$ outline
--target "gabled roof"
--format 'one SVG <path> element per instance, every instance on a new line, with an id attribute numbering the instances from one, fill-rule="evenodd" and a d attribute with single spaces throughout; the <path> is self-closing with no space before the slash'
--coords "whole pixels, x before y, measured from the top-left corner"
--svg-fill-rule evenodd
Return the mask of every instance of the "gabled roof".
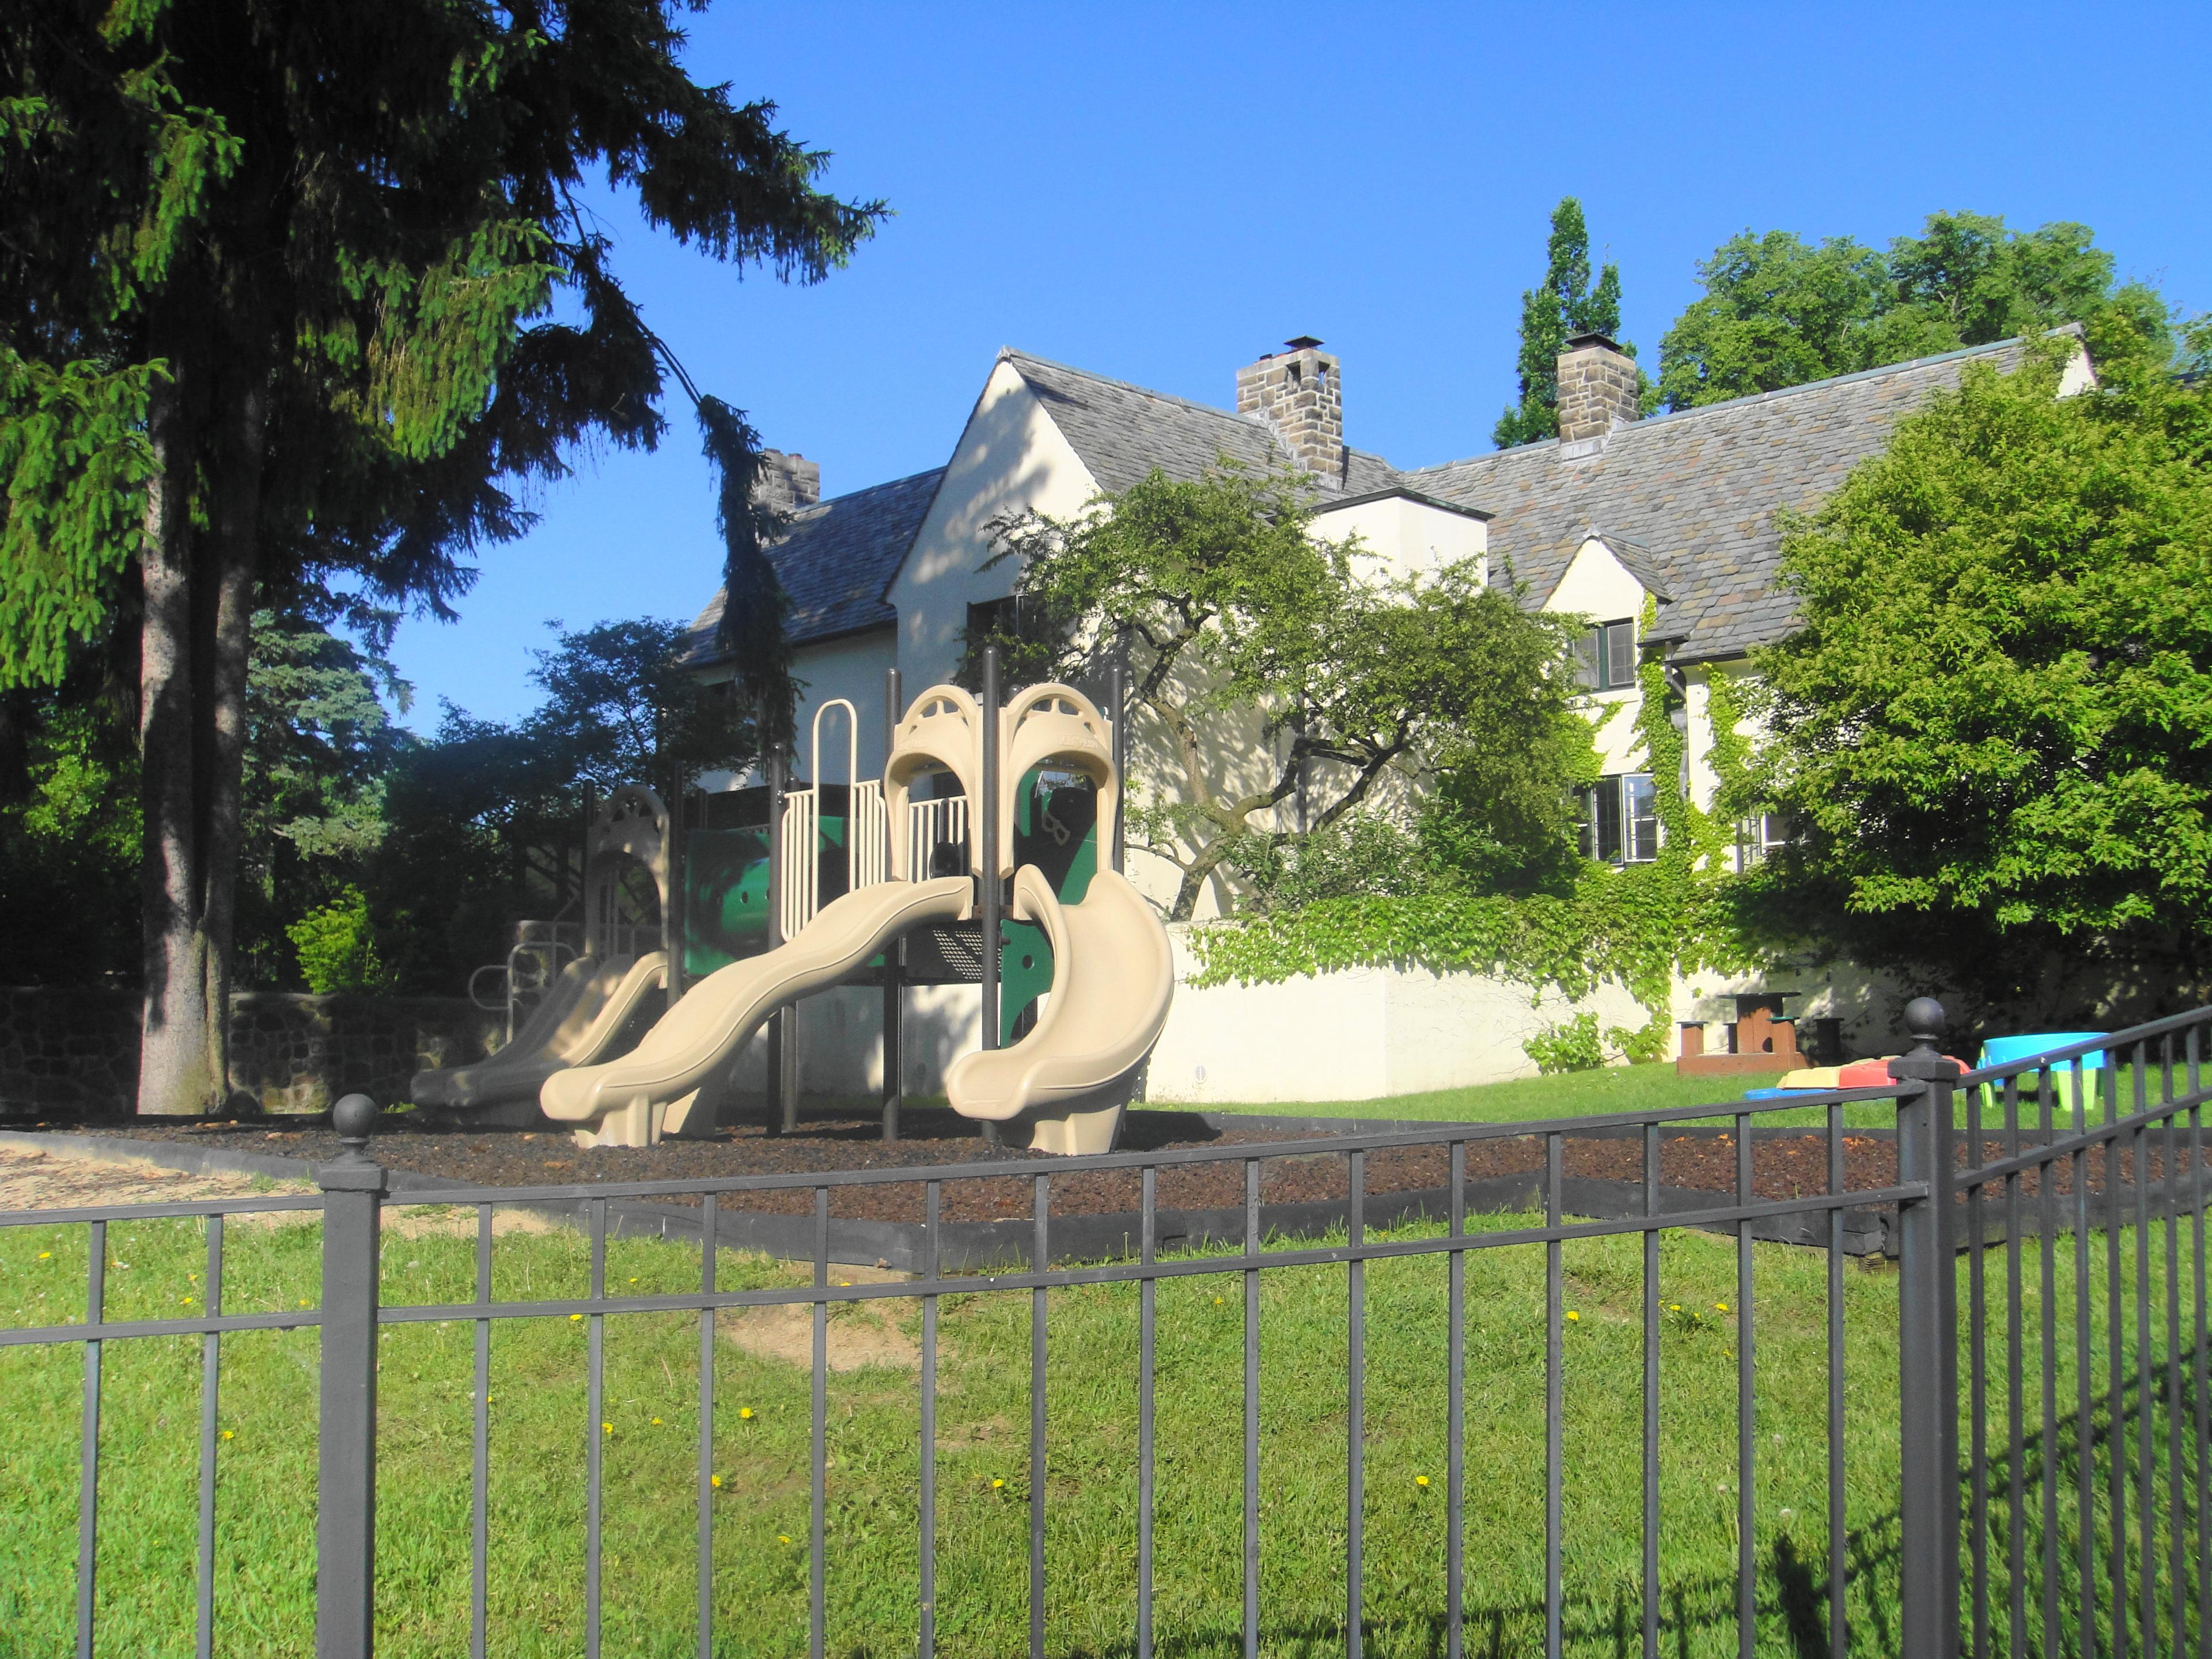
<path id="1" fill-rule="evenodd" d="M 896 613 L 884 596 L 923 521 L 945 470 L 940 467 L 828 500 L 794 514 L 787 535 L 769 550 L 769 557 L 792 604 L 787 636 L 795 646 L 896 623 Z M 681 657 L 686 663 L 701 664 L 720 659 L 714 637 L 726 599 L 720 588 L 694 622 Z"/>
<path id="2" fill-rule="evenodd" d="M 1882 447 L 1898 421 L 1939 390 L 1956 386 L 1966 363 L 1981 361 L 2005 372 L 2019 364 L 2024 344 L 2014 339 L 1636 422 L 1613 429 L 1601 446 L 1540 442 L 1403 474 L 1413 488 L 1492 512 L 1487 536 L 1492 568 L 1525 583 L 1532 605 L 1549 595 L 1594 525 L 1609 546 L 1646 567 L 1631 573 L 1674 601 L 1662 608 L 1658 635 L 1680 641 L 1673 655 L 1691 660 L 1729 657 L 1784 636 L 1795 623 L 1794 601 L 1774 586 L 1779 555 L 1778 509 L 1809 510 L 1836 490 L 1857 463 Z"/>
<path id="3" fill-rule="evenodd" d="M 1194 480 L 1223 454 L 1261 471 L 1291 466 L 1291 457 L 1267 422 L 1115 380 L 1006 347 L 1000 354 L 1030 388 L 1102 490 L 1115 494 L 1139 482 L 1156 467 L 1175 480 Z M 1374 493 L 1399 482 L 1398 475 L 1380 457 L 1348 448 L 1336 485 L 1345 496 Z M 1336 505 L 1333 494 L 1322 495 L 1316 506 Z"/>

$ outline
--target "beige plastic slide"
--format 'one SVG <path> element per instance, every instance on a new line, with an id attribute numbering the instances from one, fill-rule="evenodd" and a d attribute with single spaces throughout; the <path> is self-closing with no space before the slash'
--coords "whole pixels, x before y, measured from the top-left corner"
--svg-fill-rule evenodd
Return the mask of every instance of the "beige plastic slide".
<path id="1" fill-rule="evenodd" d="M 766 954 L 735 962 L 699 981 L 662 1018 L 633 1052 L 614 1061 L 558 1072 L 544 1080 L 538 1103 L 548 1117 L 572 1124 L 579 1146 L 651 1146 L 665 1133 L 681 1133 L 702 1088 L 727 1066 L 770 1012 L 785 1004 L 841 981 L 897 935 L 916 927 L 966 919 L 973 908 L 973 880 L 960 875 L 918 883 L 885 882 L 856 890 L 824 906 L 792 940 Z"/>
<path id="2" fill-rule="evenodd" d="M 410 1097 L 417 1107 L 482 1109 L 533 1101 L 547 1078 L 570 1067 L 602 1060 L 629 1024 L 647 995 L 665 985 L 667 957 L 660 951 L 633 957 L 625 954 L 605 958 L 583 957 L 569 963 L 514 1038 L 488 1059 L 467 1066 L 420 1072 L 411 1079 Z"/>
<path id="3" fill-rule="evenodd" d="M 1015 875 L 1013 915 L 1042 927 L 1050 941 L 1054 967 L 1053 988 L 1031 1032 L 1012 1047 L 963 1054 L 946 1073 L 947 1097 L 955 1109 L 972 1118 L 1003 1121 L 1027 1115 L 1032 1149 L 1065 1156 L 1110 1152 L 1140 1069 L 1164 1029 L 1174 986 L 1173 955 L 1166 931 L 1152 908 L 1122 875 L 1104 869 L 1094 874 L 1082 903 L 1063 907 L 1040 869 L 1025 865 Z"/>

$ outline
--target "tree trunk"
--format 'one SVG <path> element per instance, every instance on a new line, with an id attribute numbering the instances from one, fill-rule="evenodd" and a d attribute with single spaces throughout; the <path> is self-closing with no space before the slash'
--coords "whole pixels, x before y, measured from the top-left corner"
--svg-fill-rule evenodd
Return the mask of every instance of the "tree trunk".
<path id="1" fill-rule="evenodd" d="M 141 568 L 143 604 L 141 634 L 140 712 L 143 834 L 143 868 L 144 1000 L 137 1109 L 146 1115 L 190 1115 L 209 1110 L 224 1079 L 210 1035 L 216 1024 L 208 1000 L 210 940 L 202 924 L 201 870 L 204 852 L 195 797 L 192 542 L 189 503 L 193 453 L 179 380 L 157 380 L 149 403 L 148 436 L 155 463 L 148 487 Z"/>

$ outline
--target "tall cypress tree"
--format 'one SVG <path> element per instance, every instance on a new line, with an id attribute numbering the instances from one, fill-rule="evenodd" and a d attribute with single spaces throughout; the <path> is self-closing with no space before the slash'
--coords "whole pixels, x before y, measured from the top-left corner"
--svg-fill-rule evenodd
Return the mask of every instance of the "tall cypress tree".
<path id="1" fill-rule="evenodd" d="M 104 648 L 136 668 L 144 811 L 145 1012 L 139 1109 L 196 1112 L 222 1098 L 251 617 L 263 589 L 297 584 L 445 616 L 474 577 L 466 555 L 528 526 L 514 489 L 562 476 L 579 441 L 651 448 L 662 434 L 660 357 L 578 191 L 602 179 L 634 193 L 647 222 L 718 258 L 817 280 L 872 232 L 880 206 L 841 201 L 817 187 L 827 158 L 775 129 L 773 107 L 693 82 L 680 65 L 679 0 L 568 0 L 561 5 L 414 0 L 335 6 L 312 0 L 47 0 L 0 17 L 0 688 L 60 684 L 77 659 Z M 757 448 L 734 411 L 703 400 L 709 453 L 749 482 Z M 738 574 L 752 571 L 758 522 L 725 506 L 721 517 Z"/>
<path id="2" fill-rule="evenodd" d="M 1567 337 L 1592 331 L 1617 337 L 1620 324 L 1620 280 L 1617 264 L 1606 263 L 1591 285 L 1589 237 L 1583 208 L 1577 198 L 1563 198 L 1551 216 L 1546 276 L 1540 287 L 1523 292 L 1518 363 L 1519 402 L 1504 411 L 1493 431 L 1493 442 L 1503 448 L 1558 435 L 1556 359 Z"/>

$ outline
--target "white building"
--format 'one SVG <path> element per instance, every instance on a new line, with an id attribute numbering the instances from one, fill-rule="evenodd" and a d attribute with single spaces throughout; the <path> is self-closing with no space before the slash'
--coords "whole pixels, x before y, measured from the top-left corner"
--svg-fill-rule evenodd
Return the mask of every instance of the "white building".
<path id="1" fill-rule="evenodd" d="M 1561 438 L 1406 471 L 1345 442 L 1340 363 L 1307 337 L 1236 371 L 1234 410 L 1195 403 L 1002 349 L 943 467 L 823 501 L 811 463 L 772 454 L 797 512 L 791 532 L 771 556 L 793 603 L 802 734 L 820 702 L 842 696 L 860 709 L 863 767 L 883 755 L 884 670 L 897 666 L 908 695 L 954 674 L 972 611 L 1011 595 L 1015 572 L 992 559 L 994 520 L 1029 509 L 1064 518 L 1158 470 L 1192 479 L 1224 454 L 1259 470 L 1294 466 L 1313 474 L 1322 491 L 1314 533 L 1334 540 L 1355 531 L 1378 561 L 1405 573 L 1474 556 L 1546 609 L 1590 619 L 1589 703 L 1607 776 L 1592 799 L 1591 852 L 1620 863 L 1656 853 L 1648 773 L 1633 731 L 1641 698 L 1635 666 L 1655 653 L 1686 707 L 1690 790 L 1701 807 L 1714 792 L 1709 690 L 1716 676 L 1743 673 L 1747 653 L 1793 627 L 1791 600 L 1775 587 L 1779 512 L 1814 508 L 1932 392 L 1955 386 L 1967 362 L 2015 367 L 2022 343 L 2011 340 L 1678 413 L 1637 418 L 1635 365 L 1602 335 L 1575 337 L 1559 358 Z M 1790 1012 L 1863 1023 L 1878 1013 L 1864 984 L 1776 982 L 1808 1000 Z M 1768 988 L 1717 981 L 1684 987 L 1676 1013 L 1684 1019 L 1733 1018 L 1728 994 Z M 1130 877 L 1164 904 L 1176 887 L 1171 866 L 1132 855 Z M 692 658 L 713 673 L 720 594 L 698 617 Z"/>

